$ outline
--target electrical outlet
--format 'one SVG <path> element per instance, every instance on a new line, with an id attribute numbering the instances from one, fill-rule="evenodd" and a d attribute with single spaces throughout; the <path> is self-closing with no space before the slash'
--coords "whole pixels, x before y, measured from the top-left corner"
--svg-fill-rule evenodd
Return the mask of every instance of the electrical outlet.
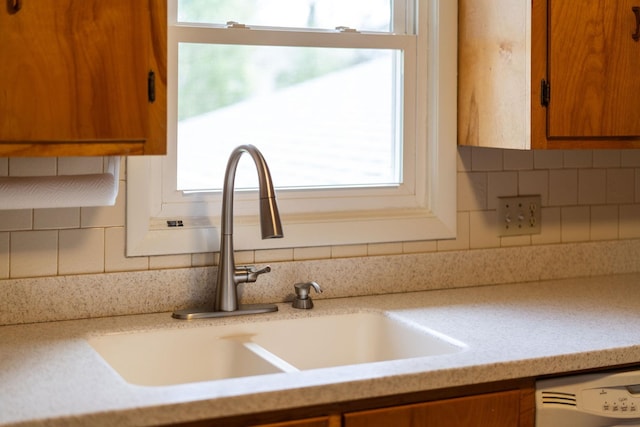
<path id="1" fill-rule="evenodd" d="M 540 195 L 528 195 L 523 196 L 499 197 L 498 213 L 499 235 L 504 236 L 539 234 L 541 231 L 541 199 Z"/>

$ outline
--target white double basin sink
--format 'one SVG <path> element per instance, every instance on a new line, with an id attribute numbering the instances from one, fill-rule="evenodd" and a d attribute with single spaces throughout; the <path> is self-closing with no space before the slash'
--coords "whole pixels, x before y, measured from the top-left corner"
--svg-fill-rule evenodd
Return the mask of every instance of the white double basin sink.
<path id="1" fill-rule="evenodd" d="M 127 382 L 138 385 L 158 386 L 305 370 L 403 359 L 444 355 L 458 352 L 466 348 L 463 343 L 416 324 L 399 319 L 386 312 L 363 312 L 218 325 L 194 326 L 183 328 L 108 334 L 88 338 L 89 343 L 106 362 Z"/>

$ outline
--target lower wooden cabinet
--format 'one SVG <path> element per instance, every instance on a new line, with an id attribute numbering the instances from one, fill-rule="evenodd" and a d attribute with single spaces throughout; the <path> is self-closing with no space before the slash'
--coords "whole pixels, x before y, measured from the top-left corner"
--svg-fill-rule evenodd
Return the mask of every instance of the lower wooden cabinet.
<path id="1" fill-rule="evenodd" d="M 231 418 L 176 424 L 174 427 L 306 427 L 535 427 L 535 401 L 533 385 L 531 381 L 508 388 L 495 388 L 479 390 L 474 386 L 466 387 L 456 390 L 447 390 L 435 391 L 424 396 L 390 396 L 374 401 L 358 401 L 307 408 L 299 408 L 279 413 L 245 415 Z M 473 393 L 462 397 L 455 397 L 460 390 Z M 405 403 L 407 398 L 416 403 Z M 272 420 L 284 420 L 276 422 Z"/>
<path id="2" fill-rule="evenodd" d="M 276 423 L 266 424 L 261 424 L 254 427 L 341 427 L 341 419 L 340 415 L 333 415 L 335 416 L 330 416 L 313 418 L 301 420 L 289 421 Z"/>
<path id="3" fill-rule="evenodd" d="M 344 414 L 344 427 L 493 427 L 534 427 L 533 399 L 529 392 L 518 390 L 513 390 L 421 403 L 348 413 Z"/>

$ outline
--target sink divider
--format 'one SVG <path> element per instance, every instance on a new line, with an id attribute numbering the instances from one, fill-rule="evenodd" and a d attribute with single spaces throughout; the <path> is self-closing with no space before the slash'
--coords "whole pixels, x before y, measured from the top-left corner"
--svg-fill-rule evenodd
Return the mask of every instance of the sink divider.
<path id="1" fill-rule="evenodd" d="M 300 370 L 286 361 L 274 354 L 258 344 L 250 341 L 244 341 L 243 346 L 258 356 L 262 358 L 276 367 L 287 373 L 294 372 L 299 372 Z"/>

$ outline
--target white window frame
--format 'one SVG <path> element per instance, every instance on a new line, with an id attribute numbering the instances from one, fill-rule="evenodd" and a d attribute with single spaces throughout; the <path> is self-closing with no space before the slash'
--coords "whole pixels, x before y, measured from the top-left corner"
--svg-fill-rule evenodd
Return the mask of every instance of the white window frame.
<path id="1" fill-rule="evenodd" d="M 426 79 L 416 79 L 416 87 L 404 92 L 405 96 L 414 94 L 416 116 L 405 116 L 405 144 L 412 145 L 405 152 L 403 168 L 409 171 L 410 181 L 394 188 L 332 190 L 301 202 L 299 190 L 277 191 L 285 238 L 261 240 L 256 212 L 258 204 L 255 192 L 236 191 L 234 235 L 235 249 L 242 250 L 320 246 L 455 238 L 456 229 L 457 7 L 457 2 L 446 0 L 419 0 L 420 18 L 418 24 L 416 64 L 405 64 L 405 72 L 417 71 L 418 75 L 426 75 Z M 171 181 L 175 182 L 175 143 L 169 142 L 167 156 L 129 157 L 127 163 L 127 203 L 126 252 L 128 256 L 141 256 L 209 252 L 219 251 L 220 194 L 184 194 L 168 188 Z M 177 101 L 176 85 L 170 83 L 168 97 L 168 139 L 175 142 L 176 124 L 170 118 L 176 115 Z M 176 73 L 171 64 L 177 63 L 175 49 L 169 48 L 169 76 Z M 184 227 L 167 227 L 167 220 L 182 220 Z M 313 206 L 312 211 L 301 212 L 295 207 L 300 205 Z M 229 29 L 240 38 L 244 30 Z M 356 37 L 361 35 L 340 33 L 340 36 Z M 173 42 L 169 30 L 169 46 Z M 367 38 L 358 38 L 365 44 Z"/>

